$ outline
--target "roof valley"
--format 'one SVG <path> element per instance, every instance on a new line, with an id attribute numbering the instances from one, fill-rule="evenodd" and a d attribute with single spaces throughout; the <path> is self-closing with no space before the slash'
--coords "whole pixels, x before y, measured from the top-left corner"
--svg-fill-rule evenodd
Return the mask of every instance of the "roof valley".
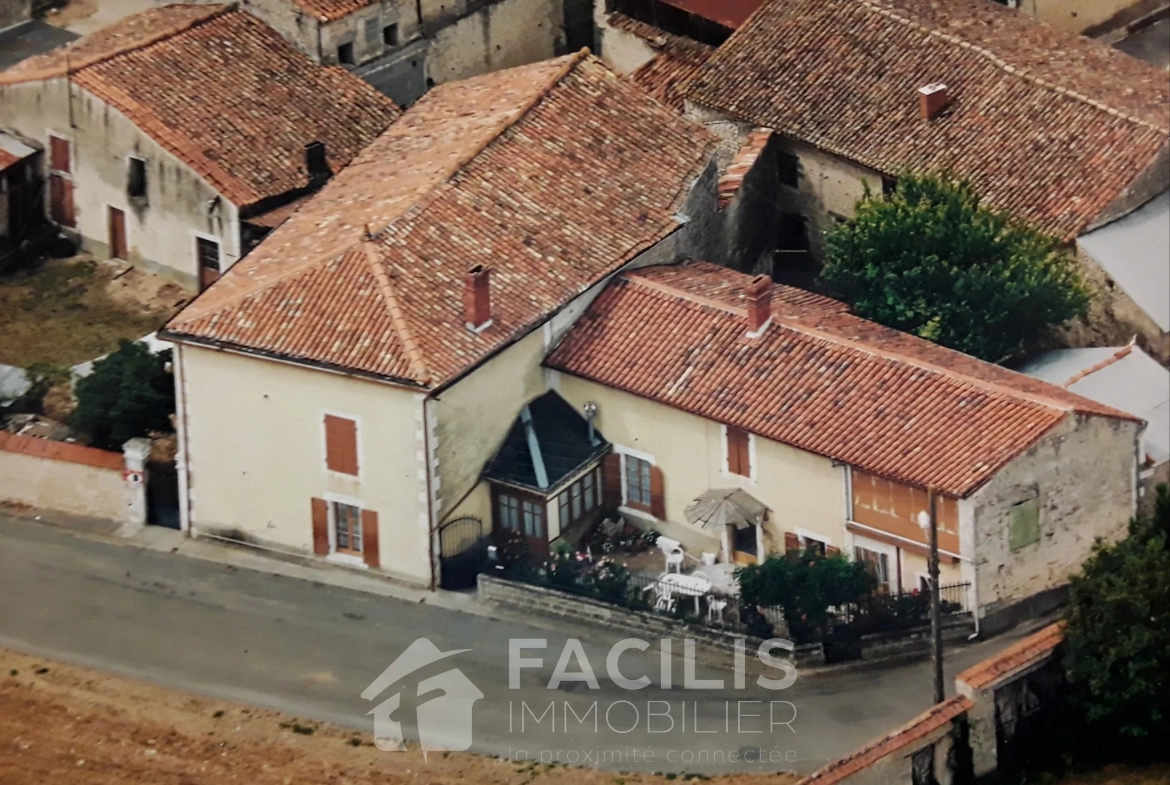
<path id="1" fill-rule="evenodd" d="M 904 16 L 891 9 L 884 7 L 874 0 L 857 0 L 858 4 L 874 12 L 898 23 L 972 52 L 986 59 L 1006 73 L 1019 77 L 1059 95 L 1071 98 L 1111 115 L 1160 133 L 1170 133 L 1170 126 L 1160 126 L 1138 117 L 1128 114 L 1076 91 L 1061 87 L 1031 73 L 1023 68 L 1010 64 L 990 50 L 970 42 L 960 37 L 934 28 Z"/>
<path id="2" fill-rule="evenodd" d="M 406 352 L 413 372 L 417 381 L 428 384 L 433 380 L 433 376 L 426 367 L 422 351 L 400 303 L 391 280 L 384 267 L 382 257 L 372 242 L 364 239 L 361 244 L 361 249 L 383 296 L 393 325 Z"/>

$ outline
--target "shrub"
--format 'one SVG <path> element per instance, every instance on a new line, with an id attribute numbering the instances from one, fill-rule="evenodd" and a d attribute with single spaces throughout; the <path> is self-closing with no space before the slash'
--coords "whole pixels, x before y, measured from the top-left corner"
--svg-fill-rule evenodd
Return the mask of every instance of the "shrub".
<path id="1" fill-rule="evenodd" d="M 1170 496 L 1165 485 L 1160 485 L 1153 517 L 1131 519 L 1127 538 L 1111 545 L 1098 541 L 1079 575 L 1071 577 L 1069 605 L 1066 610 L 1065 663 L 1071 685 L 1073 705 L 1079 707 L 1093 739 L 1111 740 L 1124 746 L 1140 745 L 1149 749 L 1151 740 L 1170 738 Z"/>
<path id="2" fill-rule="evenodd" d="M 832 229 L 826 239 L 827 251 L 822 280 L 831 293 L 849 303 L 859 316 L 992 362 L 1002 362 L 1021 353 L 1025 347 L 1045 335 L 1051 327 L 1087 313 L 1090 296 L 1074 260 L 1060 248 L 1058 241 L 983 205 L 972 186 L 946 175 L 936 177 L 907 174 L 899 179 L 896 192 L 886 197 L 867 193 L 857 205 L 855 217 Z"/>
<path id="3" fill-rule="evenodd" d="M 69 425 L 84 434 L 91 445 L 108 450 L 119 450 L 128 439 L 145 436 L 152 431 L 171 432 L 170 416 L 174 411 L 175 394 L 173 376 L 166 368 L 172 353 L 168 350 L 155 355 L 144 344 L 122 341 L 118 350 L 95 363 L 92 374 L 76 382 L 77 409 L 69 416 Z"/>

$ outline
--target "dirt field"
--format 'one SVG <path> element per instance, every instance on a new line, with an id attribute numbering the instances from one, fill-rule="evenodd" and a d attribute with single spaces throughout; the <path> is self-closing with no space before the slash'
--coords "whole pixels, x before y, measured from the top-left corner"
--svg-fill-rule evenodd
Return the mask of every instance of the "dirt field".
<path id="1" fill-rule="evenodd" d="M 69 259 L 44 261 L 37 265 L 9 272 L 0 277 L 0 364 L 26 367 L 38 363 L 59 367 L 67 367 L 96 358 L 116 349 L 120 339 L 135 340 L 156 330 L 188 299 L 180 287 L 160 277 L 122 263 L 98 263 L 84 255 Z"/>
<path id="2" fill-rule="evenodd" d="M 430 753 L 427 763 L 419 752 L 385 753 L 374 748 L 371 735 L 263 710 L 207 700 L 88 670 L 0 650 L 0 785 L 221 785 L 228 782 L 249 785 L 420 785 L 641 785 L 689 780 L 686 774 L 673 777 L 623 774 L 510 762 L 460 753 Z M 706 782 L 742 785 L 792 785 L 797 778 L 789 775 L 753 775 L 702 779 Z"/>

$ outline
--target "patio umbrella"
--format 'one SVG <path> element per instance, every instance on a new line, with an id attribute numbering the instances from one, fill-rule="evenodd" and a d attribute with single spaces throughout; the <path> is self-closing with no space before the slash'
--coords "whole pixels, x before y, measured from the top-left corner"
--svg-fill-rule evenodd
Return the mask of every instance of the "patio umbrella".
<path id="1" fill-rule="evenodd" d="M 685 511 L 685 517 L 689 523 L 698 524 L 704 529 L 721 532 L 729 525 L 734 525 L 738 530 L 762 524 L 767 507 L 749 494 L 739 489 L 712 489 L 699 496 Z"/>

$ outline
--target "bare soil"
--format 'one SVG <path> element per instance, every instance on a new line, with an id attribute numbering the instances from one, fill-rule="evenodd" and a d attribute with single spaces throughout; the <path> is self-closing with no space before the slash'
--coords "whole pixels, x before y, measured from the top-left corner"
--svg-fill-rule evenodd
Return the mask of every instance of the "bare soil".
<path id="1" fill-rule="evenodd" d="M 430 753 L 426 761 L 417 749 L 395 754 L 377 751 L 369 734 L 260 709 L 208 700 L 138 682 L 0 649 L 0 785 L 67 783 L 71 785 L 218 785 L 235 782 L 250 785 L 290 785 L 334 783 L 349 785 L 455 785 L 647 785 L 667 782 L 668 777 L 595 771 L 507 761 L 462 753 Z M 792 774 L 718 776 L 704 782 L 744 785 L 791 785 L 798 779 Z M 674 781 L 687 781 L 687 775 L 679 775 Z"/>
<path id="2" fill-rule="evenodd" d="M 25 368 L 35 364 L 64 368 L 99 357 L 116 349 L 120 339 L 136 340 L 158 329 L 187 301 L 188 295 L 176 284 L 138 268 L 117 262 L 97 262 L 85 255 L 59 260 L 50 259 L 0 275 L 0 363 Z"/>

